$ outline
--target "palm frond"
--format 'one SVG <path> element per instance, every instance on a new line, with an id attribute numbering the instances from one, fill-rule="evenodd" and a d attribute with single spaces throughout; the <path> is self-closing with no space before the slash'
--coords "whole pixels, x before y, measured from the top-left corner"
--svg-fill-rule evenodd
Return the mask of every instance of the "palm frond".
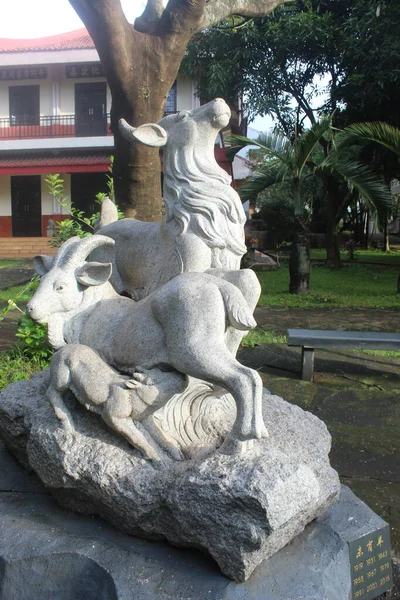
<path id="1" fill-rule="evenodd" d="M 238 192 L 243 202 L 250 199 L 255 199 L 260 192 L 271 186 L 284 181 L 287 170 L 278 160 L 273 163 L 270 163 L 266 169 L 262 172 L 256 172 L 244 183 L 238 188 Z"/>
<path id="2" fill-rule="evenodd" d="M 397 154 L 400 158 L 400 130 L 384 122 L 369 122 L 365 123 L 358 123 L 350 125 L 343 130 L 338 143 L 338 148 L 358 144 L 363 141 L 370 141 L 378 143 Z"/>
<path id="3" fill-rule="evenodd" d="M 228 158 L 232 160 L 237 152 L 248 146 L 258 147 L 263 154 L 264 152 L 266 158 L 277 159 L 289 165 L 292 154 L 292 149 L 289 141 L 284 138 L 279 134 L 261 134 L 257 140 L 253 140 L 243 136 L 231 136 L 227 141 L 233 145 L 226 152 Z"/>
<path id="4" fill-rule="evenodd" d="M 316 123 L 308 130 L 307 130 L 299 137 L 297 145 L 295 149 L 294 160 L 300 177 L 314 150 L 324 134 L 331 128 L 332 120 L 332 116 L 329 115 L 324 117 Z"/>
<path id="5" fill-rule="evenodd" d="M 352 158 L 342 157 L 336 152 L 331 154 L 321 166 L 321 169 L 328 168 L 334 174 L 339 174 L 346 182 L 349 188 L 357 190 L 369 207 L 375 210 L 381 219 L 387 218 L 393 208 L 393 200 L 391 195 L 389 186 L 385 183 L 384 179 L 375 172 L 371 170 L 369 166 L 358 161 Z"/>

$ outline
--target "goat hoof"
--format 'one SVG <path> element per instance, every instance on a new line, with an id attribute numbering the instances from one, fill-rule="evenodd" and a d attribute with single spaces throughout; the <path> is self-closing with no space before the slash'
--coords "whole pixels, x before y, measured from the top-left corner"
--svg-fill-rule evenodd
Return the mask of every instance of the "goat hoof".
<path id="1" fill-rule="evenodd" d="M 176 461 L 180 461 L 184 460 L 184 456 L 180 449 L 178 447 L 170 446 L 164 449 L 166 450 L 166 451 L 171 458 Z"/>
<path id="2" fill-rule="evenodd" d="M 254 439 L 245 440 L 241 440 L 233 436 L 228 435 L 219 450 L 223 454 L 234 456 L 238 456 L 243 455 L 252 449 L 254 444 Z"/>

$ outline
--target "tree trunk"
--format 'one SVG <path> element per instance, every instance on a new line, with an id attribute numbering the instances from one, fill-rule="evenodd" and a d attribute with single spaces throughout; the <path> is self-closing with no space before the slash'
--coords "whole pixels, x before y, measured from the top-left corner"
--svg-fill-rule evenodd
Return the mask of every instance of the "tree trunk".
<path id="1" fill-rule="evenodd" d="M 388 223 L 386 219 L 384 226 L 384 235 L 383 252 L 390 252 L 390 247 L 389 232 Z"/>
<path id="2" fill-rule="evenodd" d="M 329 220 L 326 226 L 325 242 L 327 257 L 327 265 L 332 268 L 341 268 L 343 265 L 341 259 L 338 238 L 336 231 L 336 224 Z"/>
<path id="3" fill-rule="evenodd" d="M 301 218 L 297 216 L 296 220 L 297 230 L 295 234 L 295 238 L 291 248 L 289 263 L 290 282 L 289 283 L 289 292 L 293 294 L 300 294 L 305 293 L 309 290 L 310 270 L 310 259 L 309 234 Z"/>
<path id="4" fill-rule="evenodd" d="M 114 135 L 114 156 L 113 173 L 116 202 L 127 217 L 133 217 L 145 221 L 157 221 L 161 219 L 161 168 L 159 152 L 159 148 L 148 147 L 138 143 L 128 141 L 119 133 L 118 124 L 119 118 L 127 113 L 123 109 L 123 103 L 118 95 L 113 103 L 111 116 L 112 128 Z M 130 111 L 130 115 L 124 118 L 131 124 L 137 125 L 146 122 L 156 122 L 164 115 L 161 109 L 158 115 L 153 111 L 149 111 L 140 98 L 136 99 L 134 111 Z"/>
<path id="5" fill-rule="evenodd" d="M 366 213 L 366 222 L 365 231 L 366 229 L 365 238 L 365 249 L 368 250 L 370 245 L 369 229 L 370 227 L 370 213 L 369 208 Z"/>

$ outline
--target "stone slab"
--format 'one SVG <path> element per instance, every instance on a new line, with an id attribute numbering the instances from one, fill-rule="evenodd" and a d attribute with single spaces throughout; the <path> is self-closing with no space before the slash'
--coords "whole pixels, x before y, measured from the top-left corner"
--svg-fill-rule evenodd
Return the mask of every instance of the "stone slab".
<path id="1" fill-rule="evenodd" d="M 0 480 L 1 490 L 6 485 L 8 492 L 0 491 L 0 600 L 81 600 L 226 600 L 349 600 L 351 585 L 347 541 L 382 527 L 384 522 L 347 488 L 343 486 L 339 502 L 316 521 L 308 525 L 302 533 L 271 558 L 261 563 L 245 583 L 235 583 L 225 577 L 211 558 L 193 549 L 175 548 L 164 542 L 149 542 L 119 532 L 100 519 L 73 514 L 60 508 L 46 491 L 40 492 L 40 482 L 35 488 L 31 474 L 32 491 L 27 491 L 26 473 L 0 444 L 0 462 L 7 465 L 10 483 L 4 475 Z"/>

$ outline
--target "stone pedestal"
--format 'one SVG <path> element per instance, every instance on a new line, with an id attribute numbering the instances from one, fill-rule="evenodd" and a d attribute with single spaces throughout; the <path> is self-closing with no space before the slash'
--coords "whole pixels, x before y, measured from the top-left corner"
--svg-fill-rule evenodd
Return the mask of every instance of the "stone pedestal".
<path id="1" fill-rule="evenodd" d="M 264 420 L 269 432 L 269 438 L 255 441 L 253 447 L 239 455 L 229 455 L 211 448 L 208 454 L 180 462 L 169 459 L 156 463 L 148 461 L 122 438 L 108 429 L 98 416 L 87 411 L 72 398 L 68 402 L 76 425 L 76 439 L 68 439 L 45 396 L 48 373 L 44 372 L 29 380 L 9 386 L 0 396 L 0 435 L 18 459 L 35 472 L 57 501 L 64 507 L 86 515 L 99 515 L 123 532 L 149 539 L 167 540 L 175 545 L 200 549 L 213 557 L 225 575 L 236 581 L 245 581 L 261 561 L 273 555 L 299 534 L 307 524 L 319 516 L 337 500 L 340 486 L 337 474 L 330 466 L 328 457 L 331 439 L 324 423 L 313 415 L 275 396 L 264 393 L 263 406 Z M 216 399 L 215 411 L 210 412 L 210 419 L 219 412 Z"/>
<path id="2" fill-rule="evenodd" d="M 269 559 L 262 562 L 246 582 L 238 584 L 225 577 L 212 559 L 193 549 L 175 548 L 164 542 L 150 542 L 120 533 L 102 520 L 74 514 L 59 507 L 34 475 L 29 475 L 4 448 L 0 442 L 0 580 L 0 600 L 77 600 L 81 598 L 88 600 L 203 600 L 349 600 L 351 587 L 349 557 L 347 541 L 383 527 L 384 522 L 363 503 L 347 488 L 343 486 L 340 500 L 321 517 L 307 526 L 299 536 Z"/>

